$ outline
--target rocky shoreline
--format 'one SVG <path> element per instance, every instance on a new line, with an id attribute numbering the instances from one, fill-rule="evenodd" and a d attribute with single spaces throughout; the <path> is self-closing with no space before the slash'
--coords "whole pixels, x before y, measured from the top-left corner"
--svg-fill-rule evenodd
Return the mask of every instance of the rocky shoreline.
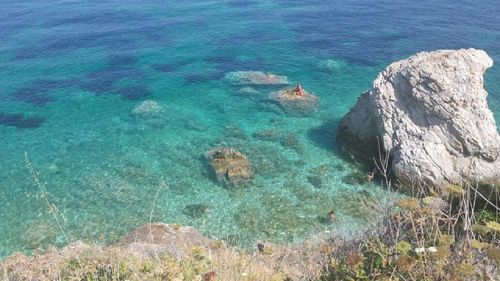
<path id="1" fill-rule="evenodd" d="M 413 274 L 457 280 L 494 280 L 499 276 L 500 250 L 498 215 L 487 219 L 471 217 L 471 209 L 465 196 L 468 184 L 500 184 L 500 138 L 493 116 L 486 101 L 487 93 L 483 87 L 483 74 L 494 63 L 483 50 L 463 49 L 419 53 L 407 59 L 389 65 L 376 79 L 371 90 L 361 95 L 356 104 L 340 123 L 338 130 L 339 141 L 348 153 L 358 160 L 377 165 L 388 186 L 391 178 L 397 185 L 406 187 L 425 198 L 406 198 L 383 210 L 374 205 L 369 206 L 373 212 L 384 214 L 385 220 L 361 240 L 341 241 L 329 233 L 323 233 L 296 245 L 277 245 L 258 243 L 252 252 L 239 251 L 219 240 L 207 238 L 193 228 L 174 224 L 152 223 L 141 226 L 120 239 L 118 243 L 108 246 L 98 246 L 75 242 L 61 249 L 52 249 L 44 253 L 28 257 L 18 253 L 11 256 L 0 264 L 5 280 L 100 280 L 105 277 L 114 280 L 350 280 L 373 278 L 394 272 L 412 279 Z M 220 147 L 206 152 L 205 157 L 212 168 L 217 180 L 231 186 L 241 186 L 252 178 L 254 171 L 249 159 L 238 150 L 228 147 Z M 315 112 L 319 99 L 298 87 L 271 93 L 270 98 L 291 112 Z M 224 78 L 235 85 L 265 84 L 289 84 L 286 77 L 258 72 L 233 72 Z M 164 111 L 161 106 L 152 101 L 145 101 L 130 113 L 139 118 L 152 118 Z M 260 133 L 260 138 L 279 138 L 268 132 Z M 454 231 L 447 234 L 442 233 L 445 226 Z M 483 211 L 496 208 L 486 204 Z"/>

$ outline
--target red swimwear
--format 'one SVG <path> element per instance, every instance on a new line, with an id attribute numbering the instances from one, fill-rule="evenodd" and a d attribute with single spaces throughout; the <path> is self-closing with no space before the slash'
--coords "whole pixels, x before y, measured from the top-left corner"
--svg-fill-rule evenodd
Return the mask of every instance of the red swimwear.
<path id="1" fill-rule="evenodd" d="M 299 96 L 303 96 L 302 88 L 299 84 L 296 89 L 297 95 Z"/>

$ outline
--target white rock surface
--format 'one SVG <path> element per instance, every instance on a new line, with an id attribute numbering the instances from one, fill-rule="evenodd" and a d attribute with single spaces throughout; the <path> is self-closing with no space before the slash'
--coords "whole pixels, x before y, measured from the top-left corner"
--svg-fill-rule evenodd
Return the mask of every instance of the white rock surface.
<path id="1" fill-rule="evenodd" d="M 402 183 L 409 186 L 418 181 L 437 187 L 443 187 L 451 183 L 473 182 L 498 183 L 500 176 L 500 139 L 492 112 L 489 110 L 486 99 L 487 93 L 483 87 L 483 74 L 494 62 L 484 51 L 471 49 L 445 50 L 419 53 L 407 59 L 390 64 L 375 80 L 372 89 L 361 96 L 353 109 L 342 119 L 338 133 L 339 140 L 347 150 L 371 160 L 378 155 L 378 142 L 382 150 L 390 153 L 392 171 L 395 177 Z"/>

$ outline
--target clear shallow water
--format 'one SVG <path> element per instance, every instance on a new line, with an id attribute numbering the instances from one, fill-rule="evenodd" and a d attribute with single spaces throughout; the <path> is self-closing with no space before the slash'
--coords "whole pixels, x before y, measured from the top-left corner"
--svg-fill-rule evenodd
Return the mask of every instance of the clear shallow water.
<path id="1" fill-rule="evenodd" d="M 335 142 L 335 129 L 339 120 L 387 64 L 422 50 L 469 47 L 485 49 L 495 61 L 500 61 L 500 8 L 496 1 L 417 1 L 299 1 L 190 1 L 171 3 L 160 1 L 84 1 L 0 1 L 0 135 L 0 256 L 50 243 L 62 245 L 64 241 L 27 169 L 23 153 L 28 154 L 64 220 L 64 227 L 71 240 L 111 242 L 135 227 L 148 222 L 156 192 L 158 196 L 152 220 L 192 225 L 209 235 L 234 240 L 241 246 L 262 239 L 278 242 L 296 241 L 315 231 L 327 228 L 343 236 L 367 228 L 366 213 L 358 204 L 365 197 L 381 202 L 387 194 L 375 184 L 356 184 L 350 175 L 357 170 L 342 158 Z M 310 116 L 290 116 L 266 98 L 273 87 L 255 88 L 261 93 L 250 96 L 238 95 L 239 88 L 220 80 L 227 71 L 258 70 L 285 75 L 294 83 L 298 82 L 321 99 L 318 112 Z M 206 150 L 220 146 L 233 146 L 245 153 L 253 163 L 256 175 L 249 186 L 234 190 L 217 183 L 203 157 Z M 486 83 L 490 105 L 498 121 L 500 116 L 500 68 L 495 66 L 487 72 Z M 150 120 L 133 117 L 130 112 L 137 104 L 146 99 L 154 100 L 164 107 L 162 117 Z M 262 130 L 272 130 L 286 137 L 286 141 L 268 141 L 256 137 Z M 337 212 L 337 223 L 332 227 L 320 220 L 333 207 Z M 328 60 L 335 60 L 337 66 L 327 71 L 318 66 Z M 197 210 L 206 207 L 212 212 L 200 215 Z"/>

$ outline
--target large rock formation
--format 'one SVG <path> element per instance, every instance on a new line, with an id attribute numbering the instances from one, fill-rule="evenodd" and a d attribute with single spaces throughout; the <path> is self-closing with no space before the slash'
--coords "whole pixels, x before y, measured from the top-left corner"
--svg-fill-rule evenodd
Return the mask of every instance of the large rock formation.
<path id="1" fill-rule="evenodd" d="M 378 158 L 378 148 L 390 155 L 392 173 L 402 184 L 410 186 L 418 182 L 437 187 L 466 182 L 497 183 L 500 177 L 500 139 L 492 113 L 489 109 L 486 101 L 487 93 L 483 87 L 483 75 L 486 69 L 492 66 L 493 61 L 484 51 L 472 49 L 461 49 L 419 53 L 407 59 L 390 64 L 376 79 L 371 90 L 363 94 L 352 109 L 341 121 L 338 132 L 339 140 L 349 151 L 373 161 L 373 157 Z"/>

